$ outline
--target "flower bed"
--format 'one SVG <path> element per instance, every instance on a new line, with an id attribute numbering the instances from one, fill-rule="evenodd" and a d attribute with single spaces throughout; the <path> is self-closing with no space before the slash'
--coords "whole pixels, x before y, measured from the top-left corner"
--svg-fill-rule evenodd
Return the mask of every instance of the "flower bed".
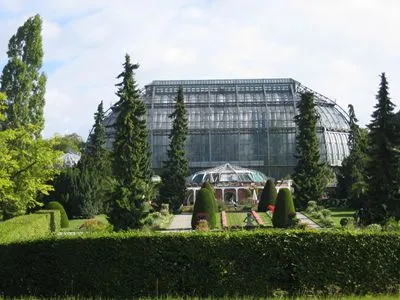
<path id="1" fill-rule="evenodd" d="M 253 216 L 258 224 L 258 225 L 262 226 L 260 225 L 264 225 L 263 221 L 259 215 L 256 211 L 253 210 L 251 211 Z"/>

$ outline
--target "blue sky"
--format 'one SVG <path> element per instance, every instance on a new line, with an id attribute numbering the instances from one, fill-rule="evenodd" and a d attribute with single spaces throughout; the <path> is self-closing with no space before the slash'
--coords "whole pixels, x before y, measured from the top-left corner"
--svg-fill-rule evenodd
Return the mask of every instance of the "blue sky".
<path id="1" fill-rule="evenodd" d="M 361 125 L 369 123 L 379 82 L 379 74 L 386 71 L 393 103 L 400 106 L 400 36 L 397 31 L 400 26 L 400 1 L 394 0 L 323 0 L 284 0 L 280 1 L 258 0 L 149 0 L 145 1 L 131 0 L 59 0 L 0 0 L 0 68 L 5 65 L 8 40 L 29 16 L 39 13 L 43 17 L 44 67 L 48 77 L 45 114 L 46 119 L 45 136 L 75 132 L 86 138 L 93 123 L 93 115 L 100 100 L 108 107 L 116 101 L 115 92 L 116 76 L 120 73 L 125 53 L 129 53 L 134 61 L 141 65 L 135 77 L 141 87 L 156 79 L 259 78 L 293 78 L 322 94 L 336 100 L 346 110 L 349 103 L 353 104 Z"/>

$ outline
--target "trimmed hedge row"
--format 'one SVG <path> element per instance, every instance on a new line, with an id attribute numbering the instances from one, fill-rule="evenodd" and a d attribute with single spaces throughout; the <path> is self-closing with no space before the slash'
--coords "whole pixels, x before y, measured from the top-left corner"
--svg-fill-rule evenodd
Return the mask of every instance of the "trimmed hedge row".
<path id="1" fill-rule="evenodd" d="M 46 236 L 51 232 L 56 232 L 59 230 L 61 222 L 60 212 L 52 210 L 47 210 L 45 211 L 38 211 L 37 213 L 26 215 L 16 217 L 6 221 L 0 223 L 0 243 L 5 243 L 17 240 L 26 240 L 28 239 Z"/>
<path id="2" fill-rule="evenodd" d="M 343 294 L 388 293 L 398 291 L 400 284 L 400 235 L 393 233 L 362 233 L 307 231 L 277 231 L 248 231 L 215 233 L 165 234 L 125 233 L 66 237 L 62 239 L 56 237 L 0 246 L 0 290 L 6 298 L 23 295 L 42 296 L 64 296 L 130 298 L 145 296 L 179 295 L 184 296 L 229 296 L 248 295 L 257 297 L 270 295 L 278 289 L 286 291 L 291 295 L 302 294 Z"/>

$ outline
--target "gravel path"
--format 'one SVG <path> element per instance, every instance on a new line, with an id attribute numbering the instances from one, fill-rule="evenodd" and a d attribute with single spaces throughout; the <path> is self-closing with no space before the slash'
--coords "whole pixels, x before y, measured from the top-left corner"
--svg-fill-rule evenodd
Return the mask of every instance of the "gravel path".
<path id="1" fill-rule="evenodd" d="M 306 225 L 310 228 L 318 229 L 321 229 L 321 227 L 313 221 L 307 217 L 303 214 L 297 211 L 296 216 L 299 220 L 299 222 L 303 224 L 308 224 Z"/>
<path id="2" fill-rule="evenodd" d="M 191 223 L 192 213 L 186 214 L 182 213 L 184 214 L 174 215 L 174 216 L 167 230 L 191 230 Z"/>

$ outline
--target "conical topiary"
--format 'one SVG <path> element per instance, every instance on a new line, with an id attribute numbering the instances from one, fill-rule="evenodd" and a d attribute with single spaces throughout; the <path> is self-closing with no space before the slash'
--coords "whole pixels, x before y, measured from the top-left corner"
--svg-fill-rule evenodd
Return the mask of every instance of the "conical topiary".
<path id="1" fill-rule="evenodd" d="M 69 226 L 69 222 L 68 217 L 64 208 L 59 202 L 55 201 L 50 201 L 45 207 L 45 209 L 52 210 L 58 210 L 60 211 L 61 219 L 61 228 L 68 228 Z"/>
<path id="2" fill-rule="evenodd" d="M 201 219 L 206 219 L 210 228 L 215 228 L 216 224 L 216 218 L 214 204 L 213 205 L 214 198 L 212 194 L 208 188 L 201 188 L 195 202 L 193 210 L 191 225 L 193 229 L 195 229 L 200 218 Z"/>
<path id="3" fill-rule="evenodd" d="M 218 212 L 218 208 L 215 196 L 215 190 L 213 186 L 210 182 L 206 181 L 202 184 L 202 188 L 207 188 L 211 193 L 213 197 L 213 203 L 214 211 L 217 212 Z"/>
<path id="4" fill-rule="evenodd" d="M 275 209 L 272 220 L 273 224 L 274 227 L 279 228 L 286 228 L 288 225 L 288 217 L 291 210 L 294 211 L 294 207 L 293 202 L 292 195 L 289 189 L 285 188 L 281 188 L 283 189 L 280 189 L 276 200 Z"/>
<path id="5" fill-rule="evenodd" d="M 272 180 L 268 180 L 265 185 L 263 190 L 261 196 L 258 206 L 258 211 L 261 212 L 266 212 L 267 210 L 268 205 L 271 205 L 269 204 L 275 205 L 275 203 L 277 196 L 277 192 L 274 184 Z"/>

